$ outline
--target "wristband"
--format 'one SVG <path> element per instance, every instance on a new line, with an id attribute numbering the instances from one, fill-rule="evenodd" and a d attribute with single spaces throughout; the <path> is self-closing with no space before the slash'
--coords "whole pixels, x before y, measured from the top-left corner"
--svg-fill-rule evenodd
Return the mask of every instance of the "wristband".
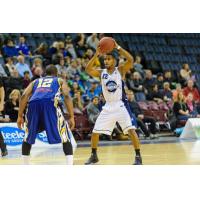
<path id="1" fill-rule="evenodd" d="M 122 47 L 118 45 L 117 48 L 117 50 L 120 50 L 121 48 Z"/>

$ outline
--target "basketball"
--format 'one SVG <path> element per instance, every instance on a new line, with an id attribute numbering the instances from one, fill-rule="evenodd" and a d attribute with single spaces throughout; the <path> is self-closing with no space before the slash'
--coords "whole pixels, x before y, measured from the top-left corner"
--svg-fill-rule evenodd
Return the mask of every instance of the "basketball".
<path id="1" fill-rule="evenodd" d="M 115 45 L 115 40 L 111 37 L 104 37 L 100 40 L 99 45 L 101 53 L 105 54 L 103 53 L 108 53 L 112 51 L 114 49 Z"/>

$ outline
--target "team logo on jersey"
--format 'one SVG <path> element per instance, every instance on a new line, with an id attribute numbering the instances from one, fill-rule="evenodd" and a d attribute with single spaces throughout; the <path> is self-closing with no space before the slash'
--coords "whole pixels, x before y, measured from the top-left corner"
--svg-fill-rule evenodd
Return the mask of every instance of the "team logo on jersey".
<path id="1" fill-rule="evenodd" d="M 116 91 L 118 87 L 116 82 L 111 80 L 107 82 L 106 85 L 108 91 L 111 92 L 115 92 Z"/>

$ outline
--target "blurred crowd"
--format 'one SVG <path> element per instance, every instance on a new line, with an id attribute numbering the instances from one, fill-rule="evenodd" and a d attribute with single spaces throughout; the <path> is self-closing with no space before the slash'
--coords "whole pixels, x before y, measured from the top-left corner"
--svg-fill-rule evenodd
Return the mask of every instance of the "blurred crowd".
<path id="1" fill-rule="evenodd" d="M 1 118 L 2 121 L 16 121 L 20 97 L 21 94 L 30 82 L 40 77 L 44 76 L 45 67 L 49 65 L 55 65 L 58 70 L 59 76 L 63 78 L 68 84 L 70 88 L 70 93 L 73 100 L 75 114 L 81 114 L 87 111 L 91 123 L 94 123 L 101 109 L 104 102 L 100 84 L 100 80 L 92 78 L 85 72 L 85 68 L 89 60 L 94 54 L 99 41 L 106 34 L 76 34 L 76 37 L 66 36 L 65 40 L 54 41 L 51 45 L 47 45 L 44 40 L 36 49 L 31 49 L 22 33 L 15 44 L 11 38 L 0 39 L 0 59 L 4 60 L 0 64 L 0 73 L 1 81 L 6 93 L 4 108 L 1 113 L 6 117 Z M 152 123 L 151 132 L 155 132 L 155 120 L 145 118 L 141 111 L 134 103 L 148 101 L 152 101 L 158 103 L 169 103 L 173 104 L 171 111 L 177 119 L 186 120 L 191 117 L 199 117 L 200 109 L 200 97 L 199 90 L 195 84 L 195 74 L 192 74 L 190 67 L 186 62 L 182 67 L 178 75 L 180 80 L 175 79 L 171 71 L 165 71 L 155 74 L 148 68 L 140 55 L 134 55 L 134 64 L 129 72 L 126 76 L 124 81 L 126 86 L 127 96 L 132 106 L 132 110 L 136 115 L 139 121 L 148 122 Z M 96 59 L 96 67 L 104 67 L 103 58 Z M 123 62 L 123 58 L 119 58 L 118 62 Z M 122 47 L 124 45 L 119 43 Z"/>

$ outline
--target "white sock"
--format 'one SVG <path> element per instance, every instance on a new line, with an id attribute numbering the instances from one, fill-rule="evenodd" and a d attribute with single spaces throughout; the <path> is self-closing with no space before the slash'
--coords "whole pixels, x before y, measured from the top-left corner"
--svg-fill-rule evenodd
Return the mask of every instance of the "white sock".
<path id="1" fill-rule="evenodd" d="M 67 155 L 66 158 L 66 164 L 69 165 L 73 165 L 73 155 Z"/>
<path id="2" fill-rule="evenodd" d="M 29 165 L 30 163 L 30 156 L 22 155 L 23 164 L 25 165 Z"/>

